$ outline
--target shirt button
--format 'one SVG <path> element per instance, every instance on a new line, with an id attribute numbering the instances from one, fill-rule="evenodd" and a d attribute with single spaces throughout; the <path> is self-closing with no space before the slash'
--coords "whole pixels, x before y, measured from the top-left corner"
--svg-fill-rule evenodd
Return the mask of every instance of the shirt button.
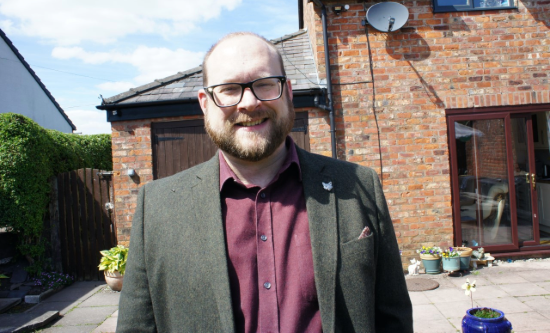
<path id="1" fill-rule="evenodd" d="M 265 198 L 266 196 L 266 195 L 263 191 L 260 195 L 261 198 Z"/>
<path id="2" fill-rule="evenodd" d="M 261 237 L 260 237 L 263 242 L 264 240 L 264 242 L 267 240 L 267 236 L 265 235 L 261 235 Z"/>
<path id="3" fill-rule="evenodd" d="M 268 282 L 266 282 L 265 281 L 264 286 L 266 289 L 270 289 L 271 288 L 271 284 Z"/>

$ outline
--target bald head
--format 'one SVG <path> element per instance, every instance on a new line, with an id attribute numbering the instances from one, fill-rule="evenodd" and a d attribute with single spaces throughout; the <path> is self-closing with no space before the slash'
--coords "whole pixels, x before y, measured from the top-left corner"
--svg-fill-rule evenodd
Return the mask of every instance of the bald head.
<path id="1" fill-rule="evenodd" d="M 282 57 L 279 51 L 275 46 L 275 45 L 263 37 L 251 32 L 235 32 L 227 35 L 222 38 L 215 44 L 211 47 L 204 57 L 202 66 L 203 68 L 202 72 L 203 76 L 203 86 L 205 87 L 209 85 L 208 67 L 210 58 L 214 52 L 215 54 L 220 47 L 229 47 L 240 44 L 253 43 L 263 43 L 272 55 L 277 58 L 277 61 L 280 68 L 273 70 L 280 71 L 280 75 L 286 76 L 286 74 L 283 63 Z M 220 61 L 220 58 L 215 60 Z M 212 83 L 216 84 L 217 82 Z"/>

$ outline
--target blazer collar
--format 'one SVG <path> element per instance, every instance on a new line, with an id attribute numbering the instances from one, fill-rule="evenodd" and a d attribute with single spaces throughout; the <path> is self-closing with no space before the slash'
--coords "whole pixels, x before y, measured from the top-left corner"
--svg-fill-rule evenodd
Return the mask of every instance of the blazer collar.
<path id="1" fill-rule="evenodd" d="M 314 264 L 315 279 L 323 328 L 324 332 L 333 332 L 335 327 L 335 298 L 338 244 L 338 236 L 335 192 L 339 189 L 338 184 L 334 182 L 334 177 L 321 158 L 298 148 L 298 155 L 302 171 L 303 185 L 308 217 Z"/>

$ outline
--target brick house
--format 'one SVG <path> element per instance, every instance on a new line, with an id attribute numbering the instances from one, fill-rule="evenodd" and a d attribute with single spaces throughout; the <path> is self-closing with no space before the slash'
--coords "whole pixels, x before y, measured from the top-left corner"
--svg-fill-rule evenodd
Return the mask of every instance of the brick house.
<path id="1" fill-rule="evenodd" d="M 547 1 L 485 0 L 467 5 L 460 0 L 404 1 L 410 17 L 400 30 L 383 33 L 362 22 L 373 2 L 314 1 L 298 0 L 300 31 L 275 41 L 284 55 L 285 67 L 293 85 L 298 117 L 293 134 L 307 150 L 374 168 L 381 176 L 404 261 L 416 255 L 415 250 L 425 244 L 482 246 L 494 256 L 538 256 L 550 253 L 550 182 L 550 159 L 547 115 L 550 111 L 550 86 L 548 80 L 550 69 L 550 8 Z M 202 84 L 199 67 L 107 99 L 99 108 L 107 111 L 113 134 L 113 158 L 118 238 L 120 243 L 128 243 L 136 194 L 140 185 L 188 167 L 206 159 L 215 153 L 202 130 L 202 116 L 195 94 Z M 326 57 L 330 62 L 330 88 L 327 84 Z M 135 169 L 139 177 L 127 177 L 127 169 Z"/>

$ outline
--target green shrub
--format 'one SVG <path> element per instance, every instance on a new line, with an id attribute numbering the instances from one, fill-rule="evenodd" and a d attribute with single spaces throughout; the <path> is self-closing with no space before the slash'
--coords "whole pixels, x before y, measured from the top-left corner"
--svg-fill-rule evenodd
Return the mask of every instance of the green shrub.
<path id="1" fill-rule="evenodd" d="M 109 134 L 93 135 L 78 135 L 63 133 L 57 131 L 44 129 L 29 118 L 18 114 L 5 113 L 0 115 L 0 227 L 5 227 L 18 235 L 18 250 L 23 255 L 33 264 L 28 268 L 29 272 L 36 274 L 41 271 L 44 259 L 45 247 L 45 241 L 42 236 L 44 218 L 48 212 L 48 208 L 50 188 L 49 179 L 57 174 L 85 167 L 112 170 L 111 141 Z"/>

